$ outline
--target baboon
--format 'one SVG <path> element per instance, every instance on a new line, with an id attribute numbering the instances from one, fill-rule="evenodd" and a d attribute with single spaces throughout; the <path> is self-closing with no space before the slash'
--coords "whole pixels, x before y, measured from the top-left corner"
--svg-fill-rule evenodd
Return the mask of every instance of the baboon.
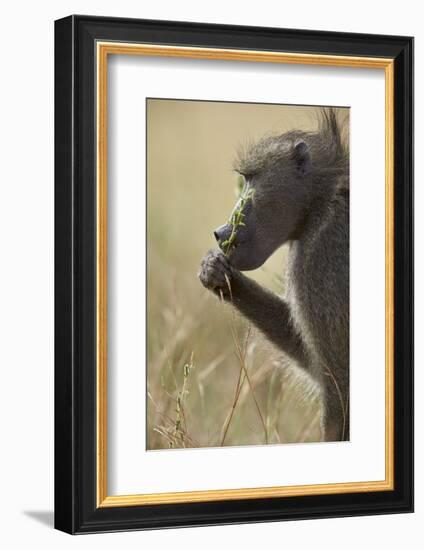
<path id="1" fill-rule="evenodd" d="M 316 132 L 291 131 L 275 137 L 265 137 L 239 156 L 234 169 L 243 177 L 242 197 L 252 197 L 243 203 L 243 223 L 238 228 L 230 251 L 223 246 L 234 232 L 231 221 L 214 231 L 219 248 L 208 252 L 202 261 L 199 276 L 203 285 L 230 303 L 257 327 L 265 336 L 309 374 L 320 386 L 323 405 L 322 428 L 324 441 L 349 440 L 349 155 L 347 141 L 344 137 L 344 122 L 337 111 L 331 108 L 317 109 L 318 128 Z M 289 242 L 289 258 L 285 278 L 285 293 L 282 298 L 265 289 L 242 273 L 260 267 L 274 251 Z M 238 201 L 233 212 L 241 208 Z"/>

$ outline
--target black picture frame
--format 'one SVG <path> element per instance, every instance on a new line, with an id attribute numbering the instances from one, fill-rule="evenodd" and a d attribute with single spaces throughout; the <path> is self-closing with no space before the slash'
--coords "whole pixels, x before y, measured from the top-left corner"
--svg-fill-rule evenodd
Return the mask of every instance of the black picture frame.
<path id="1" fill-rule="evenodd" d="M 234 26 L 82 16 L 73 15 L 55 22 L 55 527 L 71 534 L 159 528 L 382 514 L 413 511 L 413 39 L 409 37 Z M 95 43 L 100 40 L 262 51 L 387 58 L 394 60 L 394 347 L 394 490 L 352 493 L 138 506 L 97 507 L 96 490 L 96 164 Z"/>

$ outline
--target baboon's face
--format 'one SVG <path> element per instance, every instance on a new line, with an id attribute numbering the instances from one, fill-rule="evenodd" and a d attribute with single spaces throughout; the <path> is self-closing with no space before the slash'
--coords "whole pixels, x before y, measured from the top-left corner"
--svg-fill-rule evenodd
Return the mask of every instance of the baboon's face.
<path id="1" fill-rule="evenodd" d="M 256 174 L 245 177 L 244 188 L 230 218 L 232 221 L 234 213 L 243 211 L 242 225 L 237 226 L 230 249 L 227 253 L 232 265 L 238 270 L 252 270 L 261 266 L 275 250 L 288 241 L 295 238 L 300 224 L 304 216 L 310 169 L 309 151 L 304 141 L 286 144 L 286 153 L 279 156 L 278 161 L 263 162 L 261 169 Z M 214 234 L 219 246 L 226 252 L 225 243 L 230 239 L 234 228 L 230 222 L 214 230 Z"/>

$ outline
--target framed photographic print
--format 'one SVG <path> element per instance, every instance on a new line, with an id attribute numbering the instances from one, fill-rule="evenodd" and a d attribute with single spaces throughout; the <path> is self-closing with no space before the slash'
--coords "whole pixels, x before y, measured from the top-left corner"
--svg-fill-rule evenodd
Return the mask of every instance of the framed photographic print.
<path id="1" fill-rule="evenodd" d="M 404 37 L 77 16 L 70 16 L 55 23 L 55 528 L 74 534 L 123 530 L 404 512 L 413 510 L 413 204 L 413 38 Z"/>

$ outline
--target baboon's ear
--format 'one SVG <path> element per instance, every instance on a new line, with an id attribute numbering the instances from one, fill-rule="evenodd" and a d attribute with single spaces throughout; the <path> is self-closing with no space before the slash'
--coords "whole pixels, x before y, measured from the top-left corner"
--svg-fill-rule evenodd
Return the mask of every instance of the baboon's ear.
<path id="1" fill-rule="evenodd" d="M 310 173 L 312 165 L 309 148 L 305 141 L 299 140 L 294 144 L 293 153 L 293 157 L 296 163 L 296 167 L 300 175 L 304 176 Z"/>

